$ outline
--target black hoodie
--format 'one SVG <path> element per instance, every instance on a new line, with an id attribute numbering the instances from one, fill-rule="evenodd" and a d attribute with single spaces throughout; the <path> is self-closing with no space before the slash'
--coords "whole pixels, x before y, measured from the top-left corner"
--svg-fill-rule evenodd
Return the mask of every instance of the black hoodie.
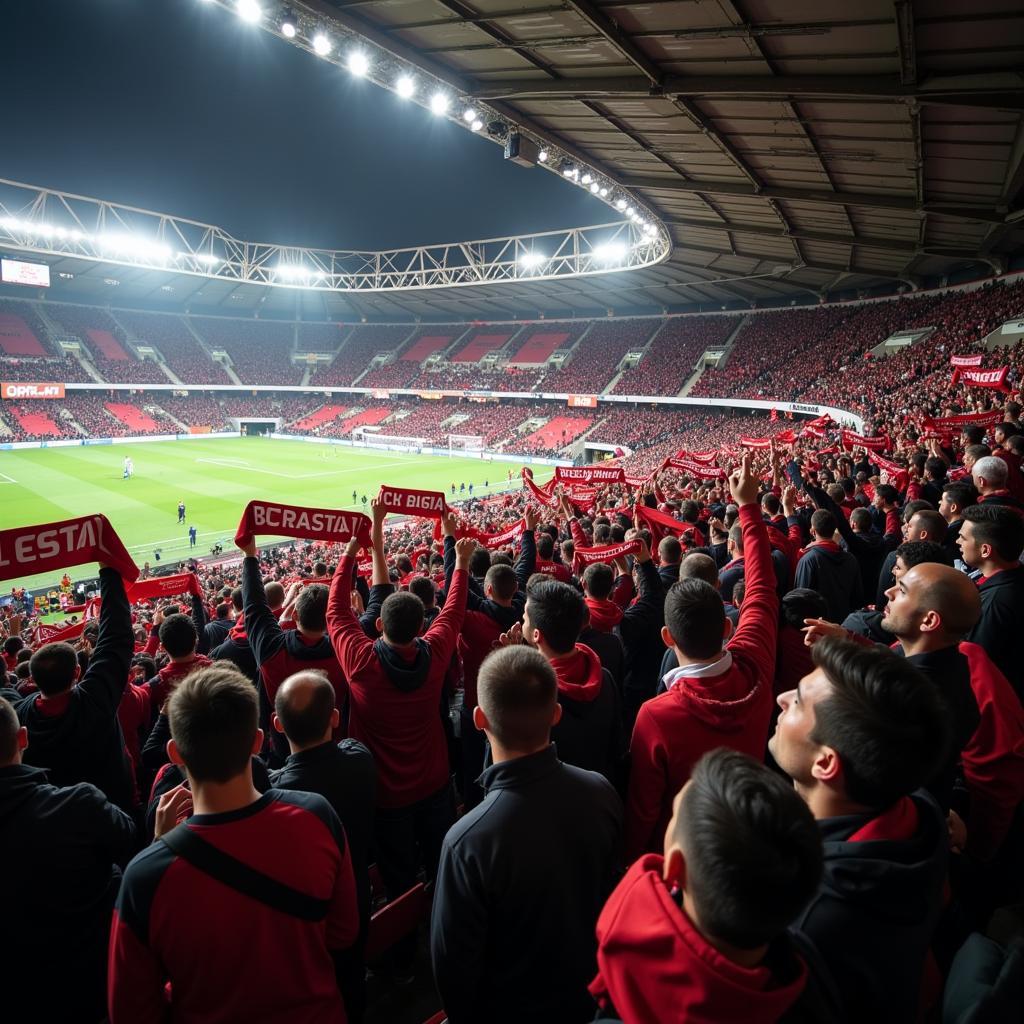
<path id="1" fill-rule="evenodd" d="M 929 795 L 920 790 L 911 799 L 918 818 L 910 838 L 852 840 L 856 833 L 872 822 L 872 815 L 851 815 L 818 821 L 824 848 L 824 877 L 819 893 L 793 925 L 819 951 L 839 990 L 851 1021 L 903 1024 L 916 1019 L 923 970 L 934 927 L 939 915 L 948 859 L 948 834 L 943 814 Z"/>
<path id="2" fill-rule="evenodd" d="M 1004 674 L 1020 699 L 1024 702 L 1024 659 L 1020 654 L 1020 639 L 1024 631 L 1024 567 L 1013 567 L 996 573 L 979 583 L 982 612 L 980 619 L 966 639 L 984 648 L 991 659 Z"/>
<path id="3" fill-rule="evenodd" d="M 66 786 L 81 782 L 93 783 L 113 803 L 130 812 L 134 803 L 134 787 L 131 768 L 117 714 L 118 708 L 127 683 L 134 642 L 129 606 L 120 575 L 113 569 L 100 569 L 101 606 L 98 637 L 86 670 L 80 681 L 65 694 L 49 700 L 34 692 L 15 705 L 19 721 L 28 729 L 29 743 L 24 763 L 47 769 L 52 785 Z"/>
<path id="4" fill-rule="evenodd" d="M 5 1018 L 12 1020 L 95 1022 L 106 1014 L 106 961 L 111 915 L 123 868 L 135 851 L 135 828 L 129 816 L 109 802 L 96 787 L 85 783 L 59 788 L 49 784 L 45 770 L 17 764 L 0 768 L 0 847 L 11 882 L 20 875 L 20 882 L 5 886 L 4 917 L 11 927 L 7 963 L 18 982 L 5 986 Z"/>

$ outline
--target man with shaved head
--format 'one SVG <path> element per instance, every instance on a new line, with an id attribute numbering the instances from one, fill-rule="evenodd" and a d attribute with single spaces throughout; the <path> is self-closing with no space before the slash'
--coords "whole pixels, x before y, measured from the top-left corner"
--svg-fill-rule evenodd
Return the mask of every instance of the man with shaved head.
<path id="1" fill-rule="evenodd" d="M 336 744 L 331 737 L 339 725 L 340 715 L 335 703 L 335 691 L 325 672 L 305 669 L 286 678 L 276 692 L 272 723 L 275 730 L 286 738 L 290 752 L 282 768 L 270 774 L 273 788 L 319 794 L 329 802 L 343 824 L 349 844 L 360 912 L 360 934 L 352 948 L 335 956 L 339 980 L 350 1024 L 361 1020 L 365 1004 L 365 977 L 363 954 L 369 918 L 370 887 L 368 874 L 369 846 L 372 833 L 376 783 L 376 771 L 370 751 L 357 740 L 347 738 Z"/>
<path id="2" fill-rule="evenodd" d="M 1024 716 L 1008 682 L 981 646 L 964 641 L 981 616 L 981 597 L 973 581 L 950 566 L 924 561 L 907 570 L 887 593 L 889 601 L 880 626 L 898 639 L 895 648 L 939 690 L 952 714 L 953 738 L 950 756 L 928 787 L 945 810 L 956 809 L 967 816 L 967 808 L 954 805 L 954 784 L 961 773 L 971 794 L 968 839 L 982 858 L 992 854 L 1004 838 L 1014 810 L 1024 795 Z M 808 642 L 826 634 L 841 635 L 830 624 L 808 619 Z"/>

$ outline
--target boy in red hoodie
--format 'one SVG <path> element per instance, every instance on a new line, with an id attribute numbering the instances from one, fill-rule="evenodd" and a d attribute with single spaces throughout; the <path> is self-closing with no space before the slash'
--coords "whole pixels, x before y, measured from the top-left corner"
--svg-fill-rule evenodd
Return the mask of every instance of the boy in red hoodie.
<path id="1" fill-rule="evenodd" d="M 625 745 L 623 737 L 620 696 L 610 676 L 593 650 L 577 642 L 587 615 L 587 609 L 579 590 L 554 580 L 543 580 L 529 587 L 522 630 L 525 641 L 538 649 L 555 670 L 558 688 L 558 701 L 562 708 L 561 720 L 551 729 L 551 736 L 561 761 L 588 770 L 598 772 L 615 785 L 619 780 Z M 647 560 L 651 557 L 645 545 L 638 558 Z"/>
<path id="2" fill-rule="evenodd" d="M 661 848 L 674 797 L 690 777 L 693 765 L 706 752 L 723 745 L 761 759 L 767 742 L 771 713 L 778 624 L 778 605 L 767 530 L 757 504 L 759 484 L 747 455 L 729 480 L 732 496 L 738 507 L 745 554 L 745 593 L 737 629 L 732 637 L 720 592 L 701 579 L 685 579 L 671 587 L 666 598 L 662 640 L 675 651 L 679 666 L 665 677 L 666 692 L 641 705 L 630 745 L 631 769 L 626 818 L 626 861 Z"/>
<path id="3" fill-rule="evenodd" d="M 385 885 L 393 899 L 413 886 L 421 861 L 432 879 L 436 873 L 443 837 L 455 820 L 455 804 L 450 780 L 447 747 L 440 714 L 441 692 L 465 613 L 469 562 L 477 541 L 466 537 L 455 543 L 456 565 L 443 609 L 421 637 L 424 614 L 422 600 L 408 592 L 393 593 L 384 600 L 376 626 L 382 637 L 374 642 L 368 638 L 351 608 L 352 569 L 360 546 L 357 540 L 350 541 L 332 579 L 327 611 L 329 637 L 349 685 L 350 703 L 349 736 L 365 744 L 372 754 L 378 771 L 376 837 L 378 860 Z M 374 559 L 383 558 L 383 540 L 380 519 L 375 512 L 373 535 Z"/>
<path id="4" fill-rule="evenodd" d="M 722 747 L 703 756 L 675 801 L 673 817 L 665 836 L 664 855 L 648 854 L 633 864 L 606 904 L 597 923 L 599 973 L 589 988 L 607 1016 L 616 1015 L 626 1024 L 718 1024 L 746 1021 L 768 1024 L 785 1019 L 799 1001 L 803 1010 L 823 1001 L 814 984 L 808 988 L 808 968 L 786 936 L 787 925 L 815 894 L 822 870 L 822 847 L 812 815 L 782 778 L 744 755 Z"/>

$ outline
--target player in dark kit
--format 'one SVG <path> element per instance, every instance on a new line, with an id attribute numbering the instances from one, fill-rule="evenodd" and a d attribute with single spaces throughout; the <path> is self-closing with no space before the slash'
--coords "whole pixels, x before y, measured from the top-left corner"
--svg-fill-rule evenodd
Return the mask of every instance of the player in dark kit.
<path id="1" fill-rule="evenodd" d="M 186 510 L 184 501 L 179 501 L 178 508 L 178 522 L 181 523 L 185 522 Z"/>

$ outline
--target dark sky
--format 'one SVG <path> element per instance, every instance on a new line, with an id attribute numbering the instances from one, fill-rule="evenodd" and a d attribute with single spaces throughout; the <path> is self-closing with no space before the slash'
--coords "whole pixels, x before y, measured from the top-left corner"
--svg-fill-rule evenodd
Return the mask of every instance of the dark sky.
<path id="1" fill-rule="evenodd" d="M 487 237 L 607 222 L 615 212 L 549 172 L 505 163 L 499 147 L 386 91 L 199 0 L 34 0 L 28 3 L 3 3 L 0 55 L 6 98 L 0 109 L 0 176 L 213 223 L 246 240 L 335 248 L 380 248 Z"/>

